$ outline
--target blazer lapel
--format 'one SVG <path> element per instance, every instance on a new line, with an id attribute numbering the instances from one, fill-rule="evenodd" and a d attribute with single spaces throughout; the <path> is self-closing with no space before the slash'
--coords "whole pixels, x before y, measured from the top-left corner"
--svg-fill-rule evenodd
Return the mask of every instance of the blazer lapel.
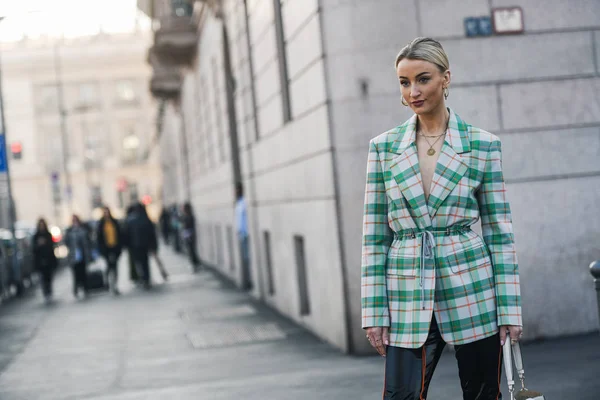
<path id="1" fill-rule="evenodd" d="M 431 221 L 424 193 L 421 174 L 419 166 L 417 150 L 415 142 L 415 137 L 416 115 L 398 128 L 398 139 L 392 144 L 391 152 L 397 155 L 392 158 L 390 165 L 390 170 L 403 195 L 413 212 L 417 226 L 424 228 L 431 226 Z"/>
<path id="2" fill-rule="evenodd" d="M 468 170 L 468 165 L 462 158 L 460 154 L 471 152 L 468 126 L 459 116 L 449 109 L 450 114 L 449 125 L 449 131 L 438 159 L 433 178 L 428 203 L 428 213 L 433 219 L 440 206 L 456 186 Z"/>

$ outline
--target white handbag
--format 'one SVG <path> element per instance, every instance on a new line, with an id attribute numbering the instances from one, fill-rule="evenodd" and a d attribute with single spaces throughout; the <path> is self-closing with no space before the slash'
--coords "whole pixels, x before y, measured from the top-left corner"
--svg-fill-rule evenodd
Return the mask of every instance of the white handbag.
<path id="1" fill-rule="evenodd" d="M 525 381 L 524 370 L 520 347 L 518 342 L 511 344 L 511 340 L 508 337 L 503 347 L 504 364 L 510 396 L 510 400 L 546 400 L 542 393 L 529 390 L 525 388 Z M 514 364 L 516 368 L 521 385 L 521 389 L 515 394 L 515 384 L 513 376 L 513 356 L 514 358 Z"/>

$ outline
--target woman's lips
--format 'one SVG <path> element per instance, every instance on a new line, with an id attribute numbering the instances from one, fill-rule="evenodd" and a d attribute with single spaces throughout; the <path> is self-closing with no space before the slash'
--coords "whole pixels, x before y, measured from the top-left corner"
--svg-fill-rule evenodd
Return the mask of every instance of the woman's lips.
<path id="1" fill-rule="evenodd" d="M 413 106 L 418 107 L 422 106 L 424 102 L 424 100 L 418 100 L 420 101 L 415 101 L 411 103 Z"/>

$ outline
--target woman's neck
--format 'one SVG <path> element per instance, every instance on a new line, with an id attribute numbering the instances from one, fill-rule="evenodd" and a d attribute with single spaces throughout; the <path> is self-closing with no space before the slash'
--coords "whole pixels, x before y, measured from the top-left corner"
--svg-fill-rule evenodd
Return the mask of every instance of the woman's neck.
<path id="1" fill-rule="evenodd" d="M 425 135 L 437 135 L 442 134 L 446 131 L 449 115 L 448 109 L 444 106 L 431 113 L 423 115 L 418 115 L 418 131 Z"/>

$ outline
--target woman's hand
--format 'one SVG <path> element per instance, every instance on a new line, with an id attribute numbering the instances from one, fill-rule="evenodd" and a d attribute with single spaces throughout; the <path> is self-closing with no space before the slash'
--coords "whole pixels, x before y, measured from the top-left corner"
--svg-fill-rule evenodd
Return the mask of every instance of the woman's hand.
<path id="1" fill-rule="evenodd" d="M 370 343 L 377 351 L 381 356 L 386 357 L 386 348 L 385 346 L 389 345 L 389 327 L 371 327 L 366 329 L 367 334 L 366 335 Z"/>
<path id="2" fill-rule="evenodd" d="M 504 325 L 500 327 L 500 338 L 501 346 L 503 346 L 505 342 L 507 337 L 507 333 L 508 333 L 512 343 L 518 342 L 522 336 L 523 330 L 521 326 L 516 326 Z"/>

